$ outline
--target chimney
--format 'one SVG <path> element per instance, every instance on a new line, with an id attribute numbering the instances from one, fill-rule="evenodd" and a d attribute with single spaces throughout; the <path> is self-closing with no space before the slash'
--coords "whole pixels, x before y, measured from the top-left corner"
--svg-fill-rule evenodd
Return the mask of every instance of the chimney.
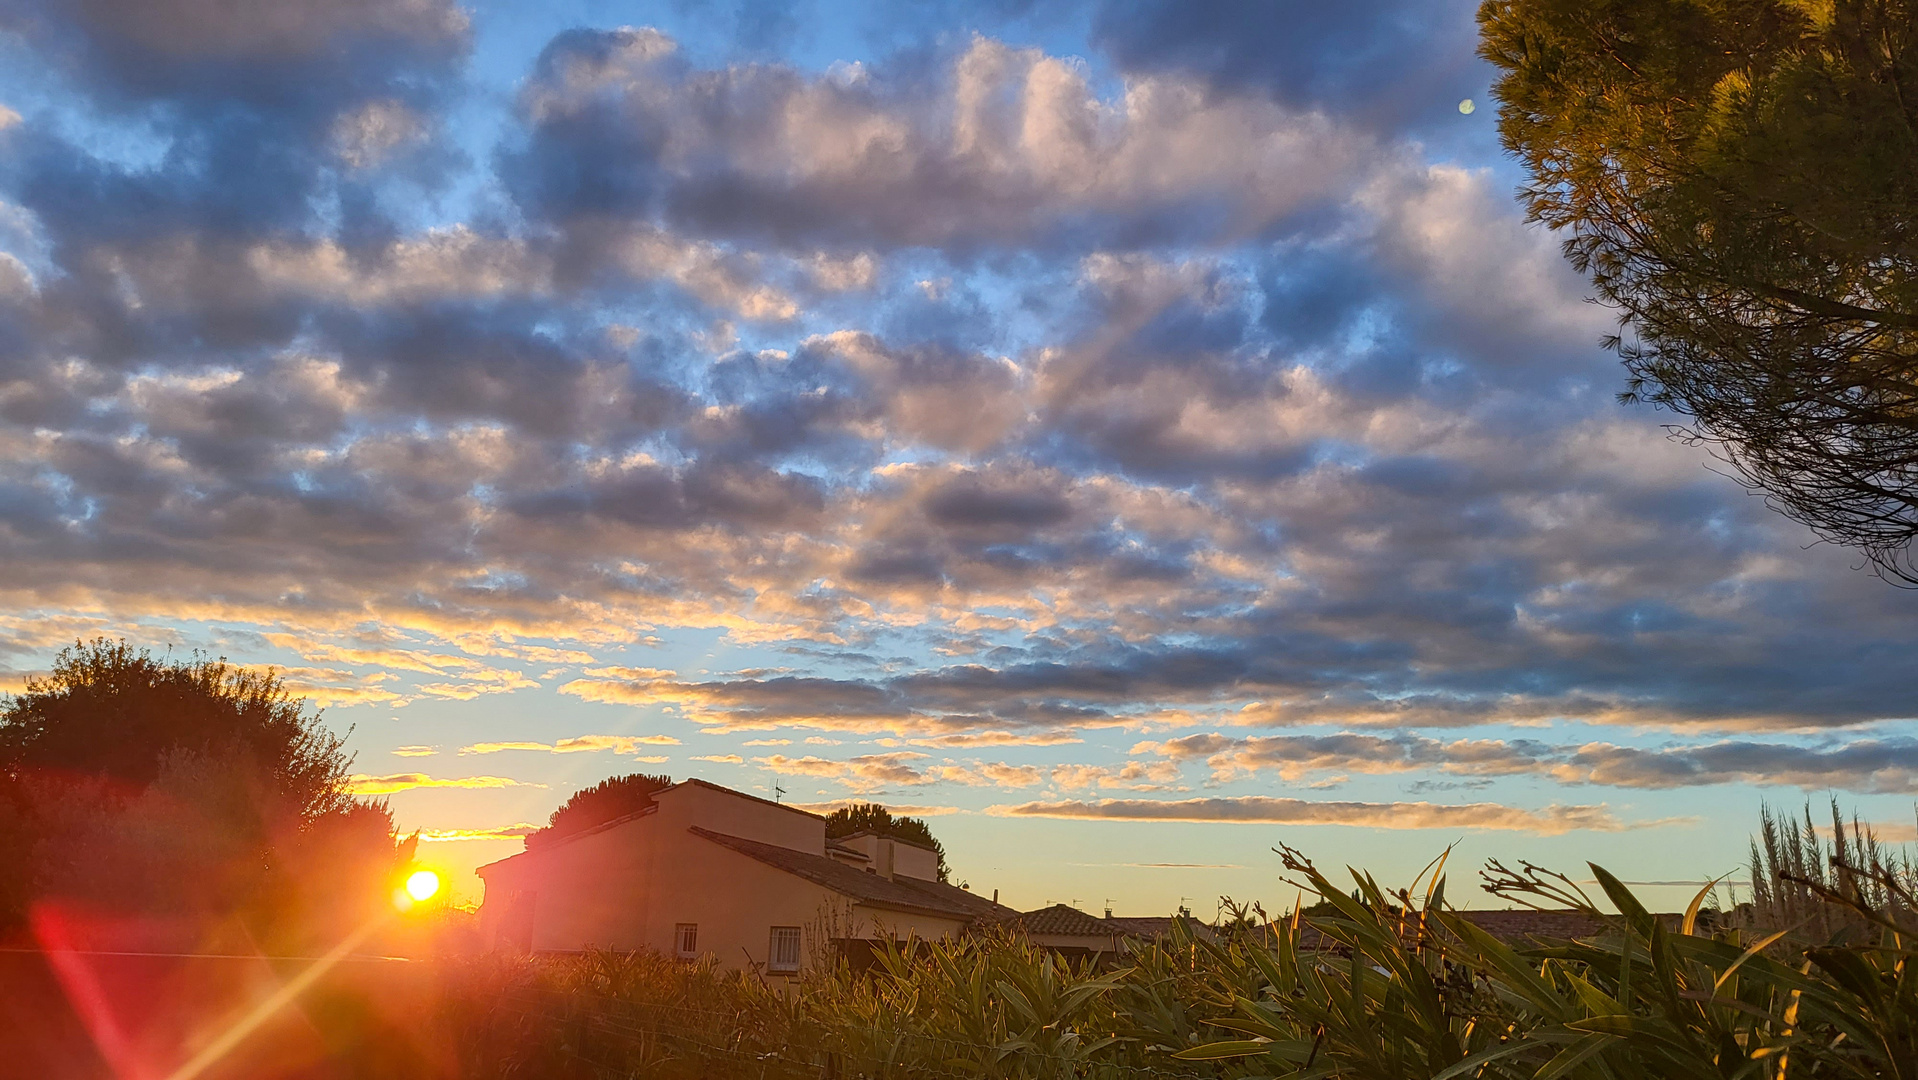
<path id="1" fill-rule="evenodd" d="M 992 900 L 996 905 L 999 901 L 999 891 L 996 887 L 993 891 Z"/>
<path id="2" fill-rule="evenodd" d="M 895 856 L 895 841 L 890 838 L 878 838 L 874 855 L 874 867 L 878 876 L 890 881 L 894 878 Z"/>

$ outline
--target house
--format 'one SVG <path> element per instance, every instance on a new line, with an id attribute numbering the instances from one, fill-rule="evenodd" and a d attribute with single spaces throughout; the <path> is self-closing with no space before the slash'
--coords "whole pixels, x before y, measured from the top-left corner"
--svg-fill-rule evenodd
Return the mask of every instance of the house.
<path id="1" fill-rule="evenodd" d="M 1108 910 L 1104 918 L 1097 917 L 1062 902 L 1006 919 L 999 924 L 1034 944 L 1068 958 L 1110 961 L 1124 957 L 1135 942 L 1162 939 L 1170 935 L 1174 923 L 1182 923 L 1193 939 L 1217 940 L 1218 930 L 1186 914 L 1164 917 L 1115 918 Z M 1605 930 L 1605 922 L 1577 911 L 1544 911 L 1533 909 L 1469 910 L 1459 913 L 1494 937 L 1520 948 L 1597 934 Z M 1308 919 L 1301 925 L 1297 948 L 1304 953 L 1345 954 L 1345 946 Z M 1677 916 L 1659 916 L 1675 928 Z"/>
<path id="2" fill-rule="evenodd" d="M 1109 909 L 1103 919 L 1063 903 L 1058 903 L 1003 920 L 1006 929 L 1034 944 L 1068 958 L 1116 958 L 1128 951 L 1128 942 L 1161 938 L 1170 934 L 1174 922 L 1183 923 L 1194 936 L 1206 939 L 1213 938 L 1213 929 L 1187 915 L 1129 918 L 1112 916 Z"/>
<path id="3" fill-rule="evenodd" d="M 1524 949 L 1598 935 L 1608 929 L 1605 920 L 1574 910 L 1519 909 L 1468 909 L 1456 911 L 1468 922 L 1509 946 Z M 1349 951 L 1344 944 L 1315 925 L 1308 915 L 1301 926 L 1297 945 L 1298 951 L 1346 955 Z M 1669 928 L 1676 929 L 1680 916 L 1659 915 Z M 1409 939 L 1417 935 L 1416 922 L 1407 920 L 1404 931 Z"/>
<path id="4" fill-rule="evenodd" d="M 480 933 L 489 947 L 506 951 L 651 950 L 688 959 L 711 957 L 724 966 L 789 976 L 823 956 L 864 952 L 883 938 L 937 939 L 955 936 L 977 922 L 1000 922 L 1018 912 L 937 880 L 937 855 L 909 842 L 865 833 L 829 841 L 819 815 L 695 779 L 658 791 L 645 809 L 478 868 L 484 887 Z"/>

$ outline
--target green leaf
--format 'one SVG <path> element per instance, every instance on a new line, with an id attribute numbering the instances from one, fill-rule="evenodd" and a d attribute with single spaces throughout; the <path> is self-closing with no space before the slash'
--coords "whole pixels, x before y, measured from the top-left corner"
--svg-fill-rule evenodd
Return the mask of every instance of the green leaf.
<path id="1" fill-rule="evenodd" d="M 1616 1036 L 1602 1033 L 1593 1033 L 1582 1038 L 1563 1049 L 1535 1074 L 1531 1080 L 1552 1080 L 1569 1072 L 1591 1057 L 1618 1043 Z"/>
<path id="2" fill-rule="evenodd" d="M 1202 1044 L 1179 1052 L 1171 1056 L 1180 1060 L 1213 1060 L 1251 1056 L 1266 1053 L 1272 1046 L 1270 1040 L 1235 1040 Z"/>
<path id="3" fill-rule="evenodd" d="M 1485 1064 L 1541 1048 L 1537 1045 L 1523 1041 L 1515 1041 L 1492 1048 L 1470 1056 L 1433 1075 L 1430 1080 L 1451 1080 L 1455 1077 L 1462 1076 Z"/>

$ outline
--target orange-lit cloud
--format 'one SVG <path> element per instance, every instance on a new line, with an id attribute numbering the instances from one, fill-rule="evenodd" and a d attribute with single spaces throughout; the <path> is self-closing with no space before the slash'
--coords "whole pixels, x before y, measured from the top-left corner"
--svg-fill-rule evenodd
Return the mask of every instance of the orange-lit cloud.
<path id="1" fill-rule="evenodd" d="M 885 802 L 881 804 L 891 813 L 898 816 L 927 817 L 971 813 L 964 809 L 950 806 Z M 851 799 L 841 799 L 810 803 L 792 803 L 786 804 L 815 814 L 828 815 L 840 809 L 870 804 L 871 800 Z"/>
<path id="2" fill-rule="evenodd" d="M 931 766 L 924 771 L 929 779 L 972 786 L 1012 787 L 1017 788 L 1032 786 L 1043 782 L 1049 773 L 1045 768 L 1029 765 L 1015 765 L 999 762 Z"/>
<path id="3" fill-rule="evenodd" d="M 475 829 L 421 829 L 418 833 L 421 842 L 491 841 L 521 838 L 538 830 L 540 826 L 528 823 L 521 823 L 511 826 Z"/>
<path id="4" fill-rule="evenodd" d="M 839 762 L 812 756 L 794 758 L 782 755 L 754 758 L 755 762 L 776 772 L 836 779 L 857 791 L 872 791 L 891 785 L 913 786 L 935 782 L 940 778 L 913 766 L 913 762 L 926 759 L 928 755 L 915 752 L 895 752 L 886 754 L 860 755 Z"/>
<path id="5" fill-rule="evenodd" d="M 626 755 L 637 754 L 642 747 L 680 745 L 679 739 L 668 735 L 652 734 L 635 736 L 615 735 L 585 735 L 562 739 L 552 743 L 527 741 L 491 742 L 477 743 L 461 748 L 460 754 L 488 754 L 506 751 L 531 751 L 557 753 L 593 752 L 610 750 L 617 754 Z"/>
<path id="6" fill-rule="evenodd" d="M 1101 766 L 1066 764 L 1053 767 L 1048 774 L 1051 780 L 1060 787 L 1071 790 L 1093 787 L 1141 790 L 1161 790 L 1176 784 L 1180 777 L 1178 766 L 1172 762 L 1155 762 L 1151 763 L 1129 762 L 1120 766 Z"/>
<path id="7" fill-rule="evenodd" d="M 356 774 L 348 778 L 348 788 L 354 795 L 367 796 L 390 794 L 408 790 L 434 788 L 465 789 L 491 789 L 515 787 L 528 787 L 543 788 L 547 785 L 494 776 L 478 776 L 459 778 L 436 778 L 420 773 L 402 773 L 385 775 Z"/>
<path id="8" fill-rule="evenodd" d="M 1076 733 L 1068 730 L 1031 732 L 985 731 L 909 739 L 915 745 L 940 748 L 961 749 L 1001 746 L 1046 746 L 1079 744 L 1084 741 Z"/>

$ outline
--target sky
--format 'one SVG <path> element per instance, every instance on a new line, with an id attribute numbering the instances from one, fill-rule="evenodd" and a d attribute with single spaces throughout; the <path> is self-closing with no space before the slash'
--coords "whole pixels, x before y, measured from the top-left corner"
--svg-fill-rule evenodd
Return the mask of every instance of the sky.
<path id="1" fill-rule="evenodd" d="M 1517 205 L 1468 3 L 1423 0 L 731 3 L 113 0 L 0 0 L 0 689 L 17 690 L 69 642 L 99 635 L 274 667 L 347 738 L 356 779 L 475 901 L 473 866 L 505 856 L 575 788 L 635 770 L 699 778 L 813 808 L 867 799 L 928 818 L 960 880 L 1024 909 L 1059 900 L 1135 914 L 1215 910 L 1220 895 L 1288 907 L 1274 845 L 1402 883 L 1451 844 L 1455 900 L 1485 905 L 1468 869 L 1490 857 L 1612 870 L 1668 909 L 1742 863 L 1760 807 L 1840 802 L 1908 839 L 1918 786 L 1918 600 L 1763 506 L 1664 413 L 1616 402 L 1624 374 L 1599 341 L 1616 323 Z"/>

